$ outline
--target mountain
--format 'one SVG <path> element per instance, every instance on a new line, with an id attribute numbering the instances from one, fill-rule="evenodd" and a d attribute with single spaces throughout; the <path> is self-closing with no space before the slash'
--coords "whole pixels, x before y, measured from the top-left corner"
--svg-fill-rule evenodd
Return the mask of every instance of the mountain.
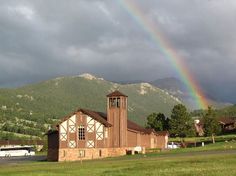
<path id="1" fill-rule="evenodd" d="M 143 83 L 146 81 L 138 80 L 133 80 L 129 81 L 118 81 L 120 82 L 113 81 L 111 82 L 115 82 L 123 85 L 128 84 L 134 84 Z"/>
<path id="2" fill-rule="evenodd" d="M 172 77 L 168 78 L 158 79 L 149 83 L 151 84 L 162 89 L 167 90 L 174 93 L 175 92 L 177 91 L 178 92 L 186 93 L 187 91 L 186 87 L 183 82 L 182 83 L 179 79 Z"/>
<path id="3" fill-rule="evenodd" d="M 225 117 L 232 117 L 236 118 L 236 105 L 231 105 L 233 106 L 228 106 L 217 110 L 216 112 L 218 116 Z"/>
<path id="4" fill-rule="evenodd" d="M 43 133 L 53 124 L 54 124 L 61 118 L 80 108 L 93 109 L 91 110 L 106 112 L 106 95 L 111 92 L 117 89 L 129 96 L 128 102 L 128 111 L 129 119 L 139 124 L 144 125 L 146 116 L 153 112 L 161 112 L 169 116 L 174 105 L 181 103 L 178 99 L 164 91 L 148 83 L 129 84 L 123 85 L 107 81 L 89 74 L 83 74 L 83 75 L 68 77 L 61 77 L 31 85 L 27 85 L 23 87 L 11 89 L 0 89 L 0 126 L 2 130 L 0 137 L 6 135 L 8 130 L 15 135 L 13 136 L 28 137 L 37 136 L 42 137 Z"/>
<path id="5" fill-rule="evenodd" d="M 198 108 L 197 106 L 196 108 L 195 100 L 189 93 L 186 87 L 183 82 L 176 78 L 172 77 L 168 78 L 158 79 L 149 83 L 164 90 L 169 93 L 169 94 L 174 96 L 181 100 L 188 108 L 193 110 Z M 216 108 L 221 108 L 232 105 L 231 103 L 227 103 L 215 100 L 213 95 L 209 96 L 210 95 L 208 92 L 204 92 L 210 105 L 215 107 Z"/>

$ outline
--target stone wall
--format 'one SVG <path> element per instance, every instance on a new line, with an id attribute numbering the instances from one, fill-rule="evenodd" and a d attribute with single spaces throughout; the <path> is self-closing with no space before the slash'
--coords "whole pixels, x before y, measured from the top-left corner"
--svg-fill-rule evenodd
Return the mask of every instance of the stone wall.
<path id="1" fill-rule="evenodd" d="M 59 154 L 58 161 L 72 161 L 83 160 L 96 159 L 108 157 L 112 157 L 121 156 L 126 154 L 126 148 L 90 148 L 92 149 L 84 148 L 79 148 L 70 149 L 72 148 L 68 148 L 64 149 L 59 149 Z"/>

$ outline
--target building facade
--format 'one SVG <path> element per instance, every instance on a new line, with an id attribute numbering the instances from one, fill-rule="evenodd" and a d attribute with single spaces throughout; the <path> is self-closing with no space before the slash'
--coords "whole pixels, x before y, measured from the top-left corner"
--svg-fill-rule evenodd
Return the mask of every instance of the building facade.
<path id="1" fill-rule="evenodd" d="M 151 129 L 146 129 L 129 120 L 127 116 L 128 106 L 127 96 L 118 91 L 115 91 L 107 96 L 107 114 L 85 109 L 80 109 L 68 116 L 62 119 L 60 123 L 56 127 L 57 129 L 53 131 L 52 130 L 48 131 L 48 161 L 73 161 L 77 160 L 101 158 L 125 155 L 128 151 L 135 152 L 133 151 L 145 152 L 145 148 L 166 148 L 168 140 L 168 132 L 156 132 Z"/>

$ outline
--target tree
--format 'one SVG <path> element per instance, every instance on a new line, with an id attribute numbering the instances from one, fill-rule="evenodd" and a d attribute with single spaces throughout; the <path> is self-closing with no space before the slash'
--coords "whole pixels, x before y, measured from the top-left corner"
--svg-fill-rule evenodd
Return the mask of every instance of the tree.
<path id="1" fill-rule="evenodd" d="M 217 120 L 216 117 L 215 113 L 210 106 L 209 108 L 208 106 L 208 110 L 207 112 L 203 117 L 204 126 L 203 124 L 204 131 L 204 135 L 207 136 L 211 136 L 212 138 L 212 142 L 215 143 L 215 139 L 214 136 L 220 133 L 221 130 Z"/>
<path id="2" fill-rule="evenodd" d="M 165 117 L 165 115 L 161 113 L 154 113 L 150 114 L 147 118 L 147 122 L 146 127 L 148 128 L 152 128 L 156 131 L 160 131 L 169 130 L 169 119 Z"/>
<path id="3" fill-rule="evenodd" d="M 175 105 L 172 111 L 170 122 L 170 133 L 172 136 L 179 137 L 183 138 L 187 136 L 193 136 L 194 134 L 193 124 L 193 120 L 191 119 L 190 115 L 187 111 L 186 107 L 184 105 L 180 104 L 176 105 Z"/>

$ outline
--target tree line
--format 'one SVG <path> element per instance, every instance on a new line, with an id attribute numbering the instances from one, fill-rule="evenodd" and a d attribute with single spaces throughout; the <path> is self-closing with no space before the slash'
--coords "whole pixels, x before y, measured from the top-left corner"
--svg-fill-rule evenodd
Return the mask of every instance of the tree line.
<path id="1" fill-rule="evenodd" d="M 152 128 L 156 131 L 169 131 L 170 136 L 173 137 L 178 137 L 182 138 L 187 137 L 191 137 L 196 136 L 196 132 L 194 126 L 194 120 L 192 119 L 190 114 L 185 106 L 181 104 L 178 104 L 173 107 L 170 118 L 166 117 L 163 113 L 154 113 L 150 114 L 147 118 L 146 128 Z M 212 139 L 214 143 L 214 136 L 219 134 L 221 131 L 221 129 L 216 118 L 216 115 L 210 106 L 208 109 L 206 113 L 204 113 L 202 119 L 204 123 L 203 128 L 205 137 L 206 136 L 212 136 Z"/>

